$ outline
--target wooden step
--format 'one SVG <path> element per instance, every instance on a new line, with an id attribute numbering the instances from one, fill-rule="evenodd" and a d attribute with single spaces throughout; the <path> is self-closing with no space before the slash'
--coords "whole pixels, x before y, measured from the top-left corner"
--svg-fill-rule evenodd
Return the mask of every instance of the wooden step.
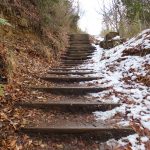
<path id="1" fill-rule="evenodd" d="M 87 60 L 93 58 L 89 56 L 83 57 L 74 57 L 64 56 L 59 57 L 63 60 Z"/>
<path id="2" fill-rule="evenodd" d="M 68 47 L 65 48 L 70 49 L 86 49 L 95 50 L 96 48 L 92 46 L 76 46 L 78 45 L 72 46 L 72 45 Z"/>
<path id="3" fill-rule="evenodd" d="M 81 63 L 64 63 L 60 64 L 62 68 L 63 67 L 78 67 L 78 66 L 83 64 L 85 62 Z"/>
<path id="4" fill-rule="evenodd" d="M 88 53 L 84 54 L 86 53 L 82 54 L 66 54 L 64 53 L 60 56 L 67 57 L 73 57 L 77 58 L 88 57 L 92 57 L 93 53 L 90 53 L 86 54 Z"/>
<path id="5" fill-rule="evenodd" d="M 76 66 L 84 64 L 84 60 L 83 62 L 69 62 L 65 61 L 67 62 L 61 62 L 60 61 L 61 65 L 66 66 Z"/>
<path id="6" fill-rule="evenodd" d="M 89 55 L 90 53 L 90 55 L 94 53 L 94 51 L 88 52 L 81 52 L 83 51 L 79 52 L 74 52 L 76 51 L 72 52 L 70 52 L 66 51 L 68 52 L 63 52 L 62 55 L 74 55 L 80 57 L 85 57 Z"/>
<path id="7" fill-rule="evenodd" d="M 77 38 L 82 37 L 88 37 L 89 39 L 89 35 L 87 34 L 68 34 L 69 37 L 79 37 Z"/>
<path id="8" fill-rule="evenodd" d="M 86 41 L 90 39 L 89 38 L 88 36 L 70 36 L 69 39 L 74 40 L 82 40 Z"/>
<path id="9" fill-rule="evenodd" d="M 73 43 L 75 44 L 69 44 L 70 47 L 74 47 L 81 48 L 79 47 L 83 48 L 88 47 L 86 48 L 91 48 L 91 44 L 86 44 L 80 43 L 82 44 Z"/>
<path id="10" fill-rule="evenodd" d="M 71 56 L 74 55 L 72 56 L 81 57 L 91 56 L 94 52 L 65 52 L 60 55 L 65 55 L 69 56 L 67 55 Z"/>
<path id="11" fill-rule="evenodd" d="M 88 37 L 83 36 L 85 37 L 81 36 L 83 37 L 79 36 L 81 37 L 77 36 L 79 37 L 75 36 L 71 36 L 73 37 L 69 37 L 68 40 L 75 41 L 80 41 L 78 40 L 85 41 L 89 41 L 89 37 L 87 36 Z"/>
<path id="12" fill-rule="evenodd" d="M 55 86 L 57 87 L 33 87 L 30 89 L 39 91 L 43 92 L 56 94 L 67 95 L 84 95 L 88 93 L 94 93 L 101 92 L 105 90 L 107 90 L 107 88 L 93 87 L 68 87 L 70 86 L 65 87 L 61 87 Z"/>
<path id="13" fill-rule="evenodd" d="M 96 51 L 96 49 L 91 47 L 80 47 L 70 46 L 72 47 L 67 47 L 66 50 L 69 51 L 82 51 L 80 52 L 84 51 L 82 52 L 87 51 L 92 51 L 92 52 Z"/>
<path id="14" fill-rule="evenodd" d="M 78 46 L 78 47 L 72 45 L 67 47 L 66 46 L 66 50 L 78 51 L 82 51 L 91 50 L 95 51 L 97 49 L 94 47 L 90 47 L 92 46 L 88 47 L 90 46 L 86 47 L 85 46 L 81 47 Z"/>
<path id="15" fill-rule="evenodd" d="M 72 60 L 68 60 L 67 58 L 60 61 L 63 62 L 78 62 L 82 63 L 83 62 L 87 62 L 89 60 L 80 60 L 82 59 L 74 60 L 76 59 Z"/>
<path id="16" fill-rule="evenodd" d="M 81 64 L 83 63 L 68 63 L 70 64 L 65 63 L 61 63 L 60 66 L 61 67 L 76 67 Z"/>
<path id="17" fill-rule="evenodd" d="M 89 40 L 89 36 L 70 36 L 69 39 L 78 40 Z"/>
<path id="18" fill-rule="evenodd" d="M 80 60 L 85 61 L 87 60 L 88 61 L 91 59 L 87 58 L 82 58 L 70 57 L 61 57 L 62 62 L 63 61 L 67 60 L 68 61 L 82 61 Z"/>
<path id="19" fill-rule="evenodd" d="M 68 49 L 67 48 L 66 53 L 68 52 L 72 53 L 70 52 L 75 53 L 73 52 L 82 53 L 91 52 L 95 52 L 95 50 L 85 49 L 81 50 L 83 49 Z"/>
<path id="20" fill-rule="evenodd" d="M 76 50 L 71 51 L 73 50 L 69 50 L 64 53 L 65 54 L 89 54 L 90 52 L 90 54 L 94 52 L 93 50 L 80 51 L 74 51 Z"/>
<path id="21" fill-rule="evenodd" d="M 89 38 L 85 37 L 86 38 L 81 38 L 71 37 L 73 38 L 68 38 L 69 43 L 71 41 L 89 41 Z"/>
<path id="22" fill-rule="evenodd" d="M 81 44 L 90 45 L 92 44 L 88 41 L 90 40 L 83 40 L 83 42 L 81 42 Z M 74 41 L 68 43 L 76 43 L 77 41 L 78 40 L 74 40 Z M 77 44 L 78 44 L 78 43 L 77 42 Z M 79 42 L 79 44 L 80 44 L 80 43 Z"/>
<path id="23" fill-rule="evenodd" d="M 74 63 L 70 64 L 72 63 L 66 64 L 68 63 L 63 63 L 59 65 L 62 65 L 60 67 L 64 68 L 68 67 L 66 68 L 77 67 L 81 65 L 85 63 Z"/>
<path id="24" fill-rule="evenodd" d="M 79 41 L 77 40 L 81 41 L 79 40 L 84 41 L 85 41 L 85 39 L 82 39 L 78 37 L 79 38 L 74 39 L 72 39 L 76 37 L 75 36 L 71 38 L 70 36 L 67 38 L 73 40 L 71 39 Z M 87 38 L 86 39 L 86 41 L 90 41 L 90 40 L 88 36 L 83 38 Z"/>
<path id="25" fill-rule="evenodd" d="M 73 63 L 64 62 L 63 64 L 63 61 L 60 65 L 69 67 L 73 66 L 71 67 L 76 67 L 80 65 L 84 64 L 84 62 L 80 63 L 82 62 L 77 63 L 79 62 Z"/>
<path id="26" fill-rule="evenodd" d="M 74 61 L 70 60 L 61 60 L 61 62 L 59 63 L 64 64 L 72 64 L 73 65 L 78 64 L 82 64 L 86 62 L 83 60 L 77 60 L 79 61 L 72 60 Z"/>
<path id="27" fill-rule="evenodd" d="M 77 40 L 79 40 L 90 41 L 89 36 L 83 36 L 85 37 L 81 36 L 80 37 L 78 36 L 69 36 L 69 39 L 72 39 L 76 41 Z M 76 39 L 75 40 L 75 38 L 76 38 Z"/>
<path id="28" fill-rule="evenodd" d="M 110 110 L 116 107 L 120 106 L 120 104 L 102 103 L 94 102 L 96 103 L 88 102 L 76 102 L 76 100 L 73 101 L 75 102 L 71 102 L 71 99 L 69 103 L 69 101 L 65 102 L 66 101 L 61 102 L 63 101 L 57 102 L 50 102 L 46 103 L 42 102 L 34 102 L 30 103 L 28 102 L 24 102 L 16 103 L 15 106 L 26 107 L 24 108 L 29 108 L 46 109 L 46 108 L 50 109 L 50 110 L 59 108 L 64 110 L 67 111 L 71 109 L 71 110 L 74 109 L 80 111 L 80 112 L 85 110 L 86 108 L 86 112 L 88 111 L 92 111 L 92 112 L 97 110 L 102 111 Z"/>
<path id="29" fill-rule="evenodd" d="M 89 41 L 89 37 L 71 37 L 67 39 L 70 41 Z"/>
<path id="30" fill-rule="evenodd" d="M 79 50 L 75 51 L 77 50 L 68 50 L 64 53 L 67 54 L 86 54 L 89 53 L 87 54 L 92 53 L 95 51 L 91 50 L 86 50 L 82 51 L 81 49 L 81 51 Z"/>
<path id="31" fill-rule="evenodd" d="M 61 68 L 49 68 L 50 71 L 59 71 L 57 70 L 62 71 L 93 71 L 93 69 L 91 69 L 85 68 L 83 69 L 79 68 L 81 69 L 71 68 L 66 68 L 68 67 L 64 68 L 65 67 Z"/>
<path id="32" fill-rule="evenodd" d="M 76 72 L 68 71 L 48 71 L 48 74 L 52 74 L 61 75 L 70 75 L 68 74 L 77 75 L 81 75 L 92 74 L 96 74 L 96 72 L 88 71 L 80 72 L 82 71 L 74 71 Z"/>
<path id="33" fill-rule="evenodd" d="M 92 53 L 79 53 L 81 54 L 77 53 L 68 53 L 70 54 L 66 53 L 63 53 L 62 56 L 75 57 L 79 57 L 77 58 L 83 57 L 92 56 L 94 54 Z"/>
<path id="34" fill-rule="evenodd" d="M 65 62 L 70 63 L 82 63 L 87 61 L 85 60 L 61 60 L 62 63 L 67 63 Z"/>
<path id="35" fill-rule="evenodd" d="M 67 125 L 62 126 L 58 126 L 42 127 L 22 127 L 21 130 L 22 132 L 27 133 L 33 134 L 34 132 L 37 136 L 38 133 L 45 134 L 49 134 L 49 135 L 53 134 L 57 134 L 61 135 L 66 134 L 75 134 L 73 135 L 81 134 L 79 135 L 87 134 L 93 136 L 97 136 L 102 138 L 100 139 L 104 139 L 104 137 L 106 141 L 112 138 L 113 138 L 117 139 L 125 136 L 125 137 L 131 134 L 135 134 L 135 131 L 133 129 L 129 128 L 118 128 L 108 127 L 104 127 L 84 126 L 79 127 L 73 126 L 68 127 Z M 61 125 L 61 122 L 60 123 Z"/>
<path id="36" fill-rule="evenodd" d="M 84 77 L 80 76 L 82 77 L 78 77 L 64 76 L 58 76 L 60 77 L 52 76 L 49 76 L 45 77 L 41 77 L 42 80 L 53 82 L 74 82 L 89 81 L 101 79 L 98 77 Z"/>
<path id="37" fill-rule="evenodd" d="M 89 36 L 83 36 L 77 35 L 79 36 L 73 35 L 68 37 L 71 39 L 76 39 L 77 40 L 82 39 L 89 40 Z"/>
<path id="38" fill-rule="evenodd" d="M 84 40 L 82 42 L 81 40 L 79 41 L 75 40 L 77 41 L 73 40 L 70 40 L 69 43 L 71 45 L 78 44 L 91 45 L 90 41 L 85 40 L 87 41 Z"/>
<path id="39" fill-rule="evenodd" d="M 69 37 L 79 37 L 77 38 L 82 37 L 88 37 L 89 39 L 89 35 L 87 34 L 69 34 Z"/>

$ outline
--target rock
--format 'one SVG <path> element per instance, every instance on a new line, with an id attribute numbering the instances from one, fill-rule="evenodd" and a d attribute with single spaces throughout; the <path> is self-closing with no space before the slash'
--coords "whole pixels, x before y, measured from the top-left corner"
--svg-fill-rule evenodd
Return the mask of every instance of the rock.
<path id="1" fill-rule="evenodd" d="M 108 32 L 110 33 L 106 34 L 105 39 L 105 41 L 111 40 L 115 37 L 120 35 L 119 34 L 118 32 Z"/>
<path id="2" fill-rule="evenodd" d="M 109 49 L 114 47 L 125 42 L 127 40 L 123 38 L 121 38 L 120 37 L 118 32 L 109 32 L 105 37 L 103 41 L 100 42 L 100 47 L 104 48 L 105 49 Z M 115 38 L 115 37 L 119 37 L 119 38 Z"/>

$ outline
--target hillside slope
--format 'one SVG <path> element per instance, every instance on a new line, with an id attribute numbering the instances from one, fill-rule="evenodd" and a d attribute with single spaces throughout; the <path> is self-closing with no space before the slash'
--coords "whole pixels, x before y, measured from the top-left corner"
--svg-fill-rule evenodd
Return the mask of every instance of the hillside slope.
<path id="1" fill-rule="evenodd" d="M 103 50 L 102 55 L 101 61 L 98 62 L 96 70 L 99 70 L 99 76 L 103 77 L 99 82 L 95 83 L 102 87 L 109 87 L 109 91 L 101 92 L 98 96 L 99 101 L 108 102 L 121 103 L 122 105 L 110 111 L 102 112 L 98 111 L 94 113 L 97 121 L 104 120 L 112 123 L 114 119 L 120 118 L 119 116 L 123 117 L 123 119 L 119 120 L 119 124 L 126 126 L 130 125 L 137 133 L 126 138 L 121 139 L 118 141 L 113 140 L 106 142 L 109 146 L 106 148 L 118 149 L 122 149 L 142 150 L 146 150 L 150 149 L 150 138 L 149 140 L 150 132 L 150 28 L 141 33 L 137 36 L 128 41 L 122 45 L 121 45 L 109 50 Z"/>
<path id="2" fill-rule="evenodd" d="M 38 99 L 40 96 L 35 97 L 31 92 L 30 86 L 40 84 L 47 84 L 40 81 L 39 76 L 45 73 L 50 67 L 58 65 L 59 56 L 65 49 L 68 44 L 68 34 L 71 32 L 76 32 L 76 19 L 78 16 L 73 10 L 71 3 L 66 3 L 66 0 L 58 1 L 46 1 L 26 0 L 28 1 L 20 0 L 0 0 L 0 18 L 5 18 L 12 26 L 0 25 L 0 63 L 1 61 L 0 79 L 6 76 L 7 80 L 7 84 L 5 85 L 0 84 L 0 149 L 4 150 L 9 149 L 23 149 L 30 145 L 30 139 L 23 137 L 16 132 L 21 125 L 25 123 L 25 119 L 23 119 L 24 112 L 14 107 L 15 102 L 25 99 L 26 101 L 30 98 L 33 100 Z M 17 141 L 21 142 L 22 140 L 24 144 L 19 144 L 18 145 Z M 42 5 L 43 8 L 39 8 L 38 2 L 40 2 L 40 6 Z M 1 87 L 4 86 L 4 92 Z"/>

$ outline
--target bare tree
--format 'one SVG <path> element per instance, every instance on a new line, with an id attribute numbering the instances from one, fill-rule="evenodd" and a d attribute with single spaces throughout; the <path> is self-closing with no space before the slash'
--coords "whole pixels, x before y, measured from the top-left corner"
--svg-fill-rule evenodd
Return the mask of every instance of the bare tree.
<path id="1" fill-rule="evenodd" d="M 118 32 L 122 35 L 124 34 L 124 31 L 120 31 L 121 29 L 124 30 L 124 26 L 126 23 L 126 10 L 121 1 L 122 0 L 111 0 L 110 3 L 111 1 L 110 5 L 106 5 L 105 1 L 103 0 L 103 7 L 100 6 L 99 9 L 98 14 L 100 14 L 103 18 L 103 24 L 104 30 L 109 31 L 113 31 L 111 30 Z"/>

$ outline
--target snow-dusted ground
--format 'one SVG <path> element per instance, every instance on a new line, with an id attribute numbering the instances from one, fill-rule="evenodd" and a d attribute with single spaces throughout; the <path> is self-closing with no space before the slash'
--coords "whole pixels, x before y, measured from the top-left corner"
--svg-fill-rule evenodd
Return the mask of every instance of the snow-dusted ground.
<path id="1" fill-rule="evenodd" d="M 81 64 L 80 68 L 94 68 L 94 70 L 99 73 L 93 75 L 101 77 L 101 79 L 97 81 L 92 81 L 91 84 L 96 85 L 102 87 L 109 87 L 109 90 L 105 91 L 95 94 L 90 94 L 94 97 L 98 99 L 97 100 L 102 102 L 121 103 L 121 106 L 109 111 L 104 112 L 98 111 L 93 113 L 95 116 L 96 120 L 107 120 L 113 118 L 116 114 L 121 114 L 123 118 L 120 123 L 121 125 L 128 126 L 132 126 L 134 130 L 138 133 L 116 141 L 119 145 L 123 146 L 130 142 L 130 148 L 134 150 L 141 150 L 150 149 L 150 144 L 149 147 L 144 143 L 150 141 L 150 29 L 147 29 L 137 36 L 133 38 L 125 43 L 114 48 L 109 50 L 102 49 L 97 46 L 97 50 L 94 54 L 92 59 L 86 66 Z M 114 140 L 109 140 L 108 144 L 114 143 Z"/>

